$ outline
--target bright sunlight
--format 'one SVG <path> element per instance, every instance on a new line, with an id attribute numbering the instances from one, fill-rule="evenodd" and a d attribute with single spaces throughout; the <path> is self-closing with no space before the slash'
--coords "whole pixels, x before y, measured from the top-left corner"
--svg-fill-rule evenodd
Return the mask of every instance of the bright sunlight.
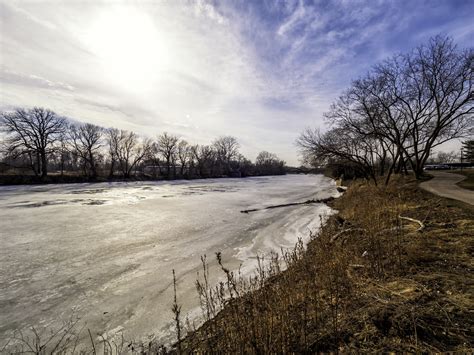
<path id="1" fill-rule="evenodd" d="M 158 74 L 167 67 L 169 53 L 162 34 L 158 32 L 148 15 L 134 8 L 120 8 L 104 11 L 95 19 L 89 28 L 84 39 L 91 51 L 98 57 L 105 74 L 119 85 L 133 89 L 138 87 L 145 89 L 153 83 L 154 77 L 150 77 L 151 73 Z"/>

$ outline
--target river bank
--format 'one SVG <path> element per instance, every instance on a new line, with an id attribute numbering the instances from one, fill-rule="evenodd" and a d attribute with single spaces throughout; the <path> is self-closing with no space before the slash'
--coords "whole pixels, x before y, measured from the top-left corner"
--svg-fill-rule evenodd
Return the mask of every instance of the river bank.
<path id="1" fill-rule="evenodd" d="M 236 176 L 212 176 L 200 177 L 202 176 L 184 177 L 179 176 L 172 178 L 168 178 L 164 176 L 155 177 L 148 175 L 141 174 L 126 178 L 118 176 L 109 177 L 99 176 L 94 178 L 82 175 L 66 174 L 62 175 L 62 174 L 57 173 L 55 174 L 51 174 L 44 178 L 32 175 L 10 175 L 0 174 L 0 186 L 17 185 L 37 185 L 60 184 L 94 183 L 132 182 L 151 182 L 174 181 L 187 181 L 207 179 L 230 178 L 240 178 L 264 176 L 278 176 L 285 175 L 288 173 L 278 174 L 271 174 Z M 287 174 L 299 174 L 302 172 L 290 172 Z"/>
<path id="2" fill-rule="evenodd" d="M 210 315 L 209 320 L 197 330 L 188 329 L 189 335 L 175 346 L 181 352 L 248 352 L 252 353 L 365 351 L 376 352 L 420 352 L 473 351 L 474 325 L 471 311 L 474 307 L 474 283 L 472 279 L 474 238 L 473 210 L 471 206 L 437 197 L 420 190 L 415 181 L 399 178 L 386 188 L 355 182 L 344 196 L 330 203 L 338 211 L 310 241 L 306 251 L 299 243 L 292 252 L 283 256 L 289 268 L 280 272 L 275 259 L 265 267 L 259 268 L 253 279 L 247 281 L 227 272 L 224 263 L 222 269 L 227 278 L 220 289 L 203 288 L 200 294 L 204 313 Z M 219 297 L 224 293 L 230 295 L 229 300 Z"/>

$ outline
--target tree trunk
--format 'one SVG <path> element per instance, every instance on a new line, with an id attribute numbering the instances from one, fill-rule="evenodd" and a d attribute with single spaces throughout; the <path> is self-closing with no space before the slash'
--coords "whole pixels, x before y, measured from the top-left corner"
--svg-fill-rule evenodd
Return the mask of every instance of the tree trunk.
<path id="1" fill-rule="evenodd" d="M 424 173 L 423 166 L 421 164 L 417 164 L 415 171 L 414 169 L 414 174 L 416 179 L 419 180 L 423 177 Z"/>
<path id="2" fill-rule="evenodd" d="M 44 151 L 40 153 L 41 163 L 41 178 L 44 179 L 47 177 L 47 162 L 46 151 L 45 153 Z"/>
<path id="3" fill-rule="evenodd" d="M 111 163 L 109 173 L 109 179 L 113 178 L 114 173 L 115 161 L 114 159 L 111 159 Z"/>

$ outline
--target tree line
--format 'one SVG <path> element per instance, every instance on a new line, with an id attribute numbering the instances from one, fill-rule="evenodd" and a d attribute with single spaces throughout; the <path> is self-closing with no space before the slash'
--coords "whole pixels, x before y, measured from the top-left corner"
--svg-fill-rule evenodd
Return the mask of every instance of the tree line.
<path id="1" fill-rule="evenodd" d="M 88 123 L 76 123 L 47 109 L 36 107 L 29 109 L 17 109 L 7 112 L 2 112 L 0 118 L 0 128 L 3 134 L 1 148 L 3 155 L 3 165 L 27 168 L 35 176 L 44 180 L 53 169 L 55 175 L 80 175 L 91 180 L 99 178 L 126 178 L 138 177 L 175 179 L 180 178 L 235 177 L 259 175 L 276 175 L 285 173 L 285 163 L 274 154 L 264 151 L 260 153 L 254 164 L 241 154 L 239 141 L 234 136 L 223 136 L 216 139 L 209 145 L 191 144 L 175 135 L 166 132 L 159 135 L 155 140 L 141 136 L 134 132 L 112 128 L 105 128 Z"/>
<path id="2" fill-rule="evenodd" d="M 385 183 L 389 181 L 391 174 L 412 171 L 417 179 L 422 178 L 424 167 L 434 148 L 452 139 L 473 136 L 474 97 L 473 86 L 474 50 L 471 48 L 459 50 L 450 37 L 436 36 L 424 44 L 407 53 L 396 55 L 375 66 L 364 76 L 352 82 L 351 86 L 334 102 L 325 116 L 330 128 L 325 132 L 309 128 L 304 131 L 297 140 L 304 162 L 316 166 L 330 164 L 340 167 L 340 173 L 348 172 L 373 179 L 377 183 L 377 176 L 386 176 Z"/>

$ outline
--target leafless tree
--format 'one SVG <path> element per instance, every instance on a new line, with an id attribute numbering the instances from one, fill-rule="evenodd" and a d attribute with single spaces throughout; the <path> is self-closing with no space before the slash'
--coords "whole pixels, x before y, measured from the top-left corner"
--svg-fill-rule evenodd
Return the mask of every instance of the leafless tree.
<path id="1" fill-rule="evenodd" d="M 163 156 L 166 164 L 167 177 L 171 178 L 173 170 L 173 176 L 176 176 L 176 165 L 178 146 L 179 138 L 166 132 L 158 136 L 157 147 L 158 152 Z"/>
<path id="2" fill-rule="evenodd" d="M 459 161 L 460 159 L 459 155 L 454 151 L 447 152 L 441 151 L 440 150 L 437 154 L 436 159 L 433 159 L 435 163 L 443 164 L 450 163 L 454 163 Z"/>
<path id="3" fill-rule="evenodd" d="M 56 143 L 64 132 L 66 126 L 65 119 L 56 115 L 54 112 L 43 108 L 34 107 L 28 110 L 22 109 L 18 109 L 13 112 L 5 112 L 1 114 L 0 124 L 2 131 L 7 134 L 6 145 L 6 150 L 10 153 L 17 155 L 28 155 L 33 169 L 36 175 L 46 178 L 48 173 L 48 159 L 50 154 L 54 152 Z"/>
<path id="4" fill-rule="evenodd" d="M 177 151 L 177 155 L 180 165 L 180 176 L 183 177 L 186 171 L 189 170 L 189 163 L 192 157 L 191 154 L 191 150 L 189 145 L 187 141 L 183 140 L 180 140 L 178 144 Z"/>
<path id="5" fill-rule="evenodd" d="M 212 176 L 215 165 L 215 161 L 216 153 L 212 147 L 208 145 L 195 145 L 191 147 L 191 153 L 193 158 L 196 162 L 197 167 L 197 171 L 200 177 Z"/>
<path id="6" fill-rule="evenodd" d="M 297 140 L 297 144 L 300 148 L 306 162 L 315 166 L 329 163 L 333 161 L 346 162 L 354 165 L 365 177 L 370 178 L 377 184 L 376 162 L 380 155 L 380 148 L 378 140 L 371 136 L 363 135 L 345 128 L 334 128 L 323 134 L 316 130 L 306 129 Z"/>
<path id="7" fill-rule="evenodd" d="M 247 176 L 256 174 L 255 165 L 238 152 L 240 146 L 235 137 L 223 136 L 217 139 L 210 145 L 192 145 L 172 134 L 164 133 L 158 137 L 156 142 L 142 138 L 133 132 L 113 128 L 105 129 L 89 123 L 79 124 L 57 116 L 51 111 L 38 108 L 28 110 L 19 109 L 15 111 L 2 113 L 0 119 L 0 144 L 5 149 L 0 149 L 2 165 L 2 171 L 10 173 L 15 171 L 19 174 L 29 173 L 29 168 L 24 167 L 30 165 L 36 175 L 46 177 L 48 168 L 60 170 L 62 177 L 64 172 L 76 172 L 82 170 L 85 177 L 94 179 L 102 175 L 104 171 L 109 170 L 108 178 L 113 178 L 115 174 L 127 179 L 137 171 L 142 171 L 149 176 L 150 171 L 155 179 L 159 173 L 171 178 L 215 177 L 230 176 Z M 274 164 L 282 167 L 283 162 L 272 156 Z M 260 169 L 265 170 L 262 163 Z M 79 176 L 74 176 L 75 181 Z"/>
<path id="8" fill-rule="evenodd" d="M 92 124 L 86 123 L 87 124 L 75 125 L 70 125 L 68 130 L 69 136 L 69 142 L 72 152 L 82 160 L 85 173 L 92 178 L 97 178 L 97 167 L 99 151 L 103 145 L 103 128 Z"/>
<path id="9" fill-rule="evenodd" d="M 406 55 L 395 58 L 380 66 L 378 70 L 381 74 L 388 74 L 387 88 L 391 94 L 391 98 L 395 101 L 394 106 L 406 128 L 407 137 L 400 147 L 407 158 L 417 178 L 423 174 L 423 168 L 433 148 L 447 141 L 472 134 L 474 107 L 474 52 L 472 48 L 460 51 L 449 37 L 438 36 L 431 39 L 427 45 L 422 45 Z"/>
<path id="10" fill-rule="evenodd" d="M 474 107 L 473 80 L 474 54 L 473 49 L 459 51 L 450 38 L 438 36 L 407 54 L 395 56 L 376 66 L 364 77 L 353 82 L 351 86 L 332 106 L 326 116 L 332 126 L 331 131 L 316 138 L 308 131 L 303 133 L 298 142 L 303 153 L 307 155 L 310 150 L 309 142 L 318 143 L 313 147 L 313 151 L 330 151 L 333 156 L 339 154 L 334 142 L 341 145 L 339 155 L 358 164 L 365 165 L 374 163 L 379 165 L 381 173 L 385 173 L 385 165 L 390 162 L 387 177 L 387 183 L 392 171 L 405 167 L 408 161 L 417 179 L 423 175 L 423 168 L 434 147 L 452 139 L 472 134 Z"/>
<path id="11" fill-rule="evenodd" d="M 231 161 L 236 158 L 239 152 L 240 145 L 235 137 L 231 136 L 222 136 L 217 139 L 213 142 L 213 146 L 215 150 L 217 157 L 218 163 L 222 165 L 226 174 L 230 174 Z"/>
<path id="12" fill-rule="evenodd" d="M 256 168 L 257 174 L 262 175 L 284 174 L 285 170 L 284 171 L 285 162 L 277 157 L 276 154 L 265 151 L 261 151 L 258 155 L 256 159 Z"/>
<path id="13" fill-rule="evenodd" d="M 133 132 L 121 130 L 112 129 L 108 131 L 108 137 L 111 161 L 116 162 L 124 178 L 129 178 L 136 167 L 142 160 L 150 154 L 152 145 L 151 141 L 147 139 L 140 140 L 137 134 Z"/>
<path id="14" fill-rule="evenodd" d="M 114 128 L 110 128 L 106 130 L 106 137 L 108 148 L 110 169 L 109 170 L 109 178 L 113 178 L 117 163 L 118 159 L 117 153 L 119 145 L 120 137 L 120 132 L 118 129 Z"/>

